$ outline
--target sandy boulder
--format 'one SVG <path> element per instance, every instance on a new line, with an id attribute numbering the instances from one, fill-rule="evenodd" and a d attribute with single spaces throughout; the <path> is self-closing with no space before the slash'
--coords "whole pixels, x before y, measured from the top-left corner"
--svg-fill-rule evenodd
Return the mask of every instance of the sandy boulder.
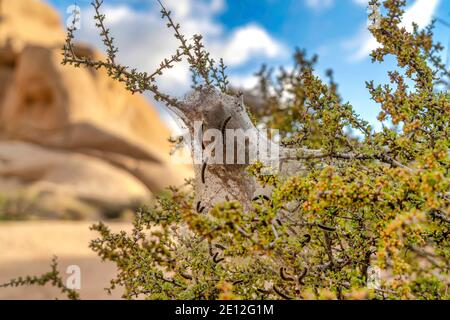
<path id="1" fill-rule="evenodd" d="M 93 206 L 100 211 L 115 205 L 125 208 L 131 206 L 170 185 L 180 185 L 190 174 L 190 169 L 182 166 L 172 166 L 169 157 L 169 141 L 170 131 L 160 119 L 156 110 L 141 96 L 128 93 L 121 84 L 110 79 L 105 72 L 61 65 L 61 48 L 64 38 L 64 32 L 57 14 L 48 5 L 36 0 L 3 1 L 3 14 L 0 23 L 0 185 L 11 179 L 19 180 L 20 190 L 40 196 L 44 194 L 52 199 L 58 199 L 59 195 L 84 205 Z M 101 57 L 94 49 L 84 46 L 78 46 L 80 54 Z"/>

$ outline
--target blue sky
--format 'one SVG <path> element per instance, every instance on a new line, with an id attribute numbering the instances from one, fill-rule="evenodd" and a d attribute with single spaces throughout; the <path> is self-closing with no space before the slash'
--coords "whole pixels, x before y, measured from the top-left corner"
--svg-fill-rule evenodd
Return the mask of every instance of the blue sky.
<path id="1" fill-rule="evenodd" d="M 374 125 L 379 111 L 378 106 L 371 102 L 365 86 L 365 80 L 373 80 L 377 83 L 386 83 L 386 71 L 395 67 L 394 61 L 390 59 L 383 65 L 371 63 L 368 54 L 376 44 L 366 30 L 367 12 L 367 0 L 164 0 L 165 5 L 173 11 L 175 19 L 181 23 L 183 31 L 188 35 L 199 33 L 204 34 L 206 45 L 215 57 L 224 57 L 233 83 L 249 87 L 255 82 L 253 75 L 263 62 L 275 67 L 282 65 L 287 67 L 291 66 L 291 55 L 295 47 L 306 49 L 310 54 L 317 53 L 320 57 L 316 72 L 321 76 L 327 68 L 332 68 L 344 99 L 352 103 L 356 111 Z M 176 49 L 176 43 L 159 17 L 156 0 L 104 0 L 106 14 L 118 45 L 121 49 L 120 58 L 123 62 L 146 70 L 152 70 L 161 59 L 171 54 Z M 406 19 L 406 28 L 413 21 L 424 27 L 434 16 L 450 21 L 450 0 L 408 0 Z M 82 8 L 82 22 L 78 37 L 84 41 L 100 47 L 100 43 L 92 22 L 92 13 L 89 7 L 90 0 L 47 0 L 59 10 L 63 16 L 67 18 L 67 7 L 75 2 Z M 176 68 L 161 78 L 160 87 L 174 95 L 181 95 L 189 89 L 189 74 L 185 65 Z M 436 39 L 445 45 L 444 59 L 447 59 L 447 52 L 450 39 L 450 28 L 438 23 L 436 30 Z"/>

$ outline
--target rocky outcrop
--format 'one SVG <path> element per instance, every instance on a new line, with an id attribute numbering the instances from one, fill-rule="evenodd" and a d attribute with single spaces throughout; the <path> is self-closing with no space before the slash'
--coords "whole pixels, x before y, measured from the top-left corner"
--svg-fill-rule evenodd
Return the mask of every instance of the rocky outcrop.
<path id="1" fill-rule="evenodd" d="M 45 216 L 84 217 L 86 211 L 98 215 L 113 208 L 126 208 L 148 199 L 150 195 L 170 185 L 180 185 L 190 173 L 190 168 L 170 165 L 168 139 L 171 133 L 161 121 L 157 113 L 142 96 L 129 94 L 121 84 L 111 80 L 103 71 L 80 69 L 61 65 L 60 49 L 64 40 L 64 32 L 57 14 L 47 5 L 37 0 L 2 1 L 2 16 L 0 22 L 0 193 L 7 194 L 21 192 L 43 204 Z M 100 54 L 88 47 L 78 46 L 79 53 L 96 57 Z M 66 199 L 68 209 L 61 205 L 55 206 L 59 199 Z"/>

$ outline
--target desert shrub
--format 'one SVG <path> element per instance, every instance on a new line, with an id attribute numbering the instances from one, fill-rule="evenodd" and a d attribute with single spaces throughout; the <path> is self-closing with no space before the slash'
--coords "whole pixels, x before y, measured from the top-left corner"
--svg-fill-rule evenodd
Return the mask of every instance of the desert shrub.
<path id="1" fill-rule="evenodd" d="M 384 0 L 370 3 L 384 6 L 386 12 L 380 20 L 380 27 L 370 30 L 381 45 L 372 54 L 373 62 L 381 62 L 388 54 L 396 59 L 398 68 L 388 73 L 391 82 L 382 86 L 368 81 L 367 87 L 373 99 L 382 109 L 377 119 L 384 124 L 378 133 L 354 112 L 350 103 L 344 102 L 330 71 L 326 83 L 314 74 L 315 57 L 309 59 L 304 51 L 296 51 L 294 58 L 295 66 L 292 71 L 281 70 L 276 76 L 267 68 L 261 69 L 258 89 L 262 107 L 252 109 L 252 122 L 279 129 L 283 138 L 281 145 L 291 151 L 286 160 L 302 165 L 301 170 L 268 174 L 263 163 L 256 161 L 238 168 L 243 175 L 251 176 L 268 194 L 247 198 L 241 194 L 233 198 L 233 190 L 218 190 L 226 195 L 227 201 L 205 201 L 205 187 L 218 173 L 206 163 L 196 170 L 196 178 L 160 198 L 157 205 L 137 212 L 132 233 L 112 233 L 103 222 L 91 227 L 101 235 L 90 246 L 102 259 L 115 262 L 118 269 L 117 277 L 111 281 L 111 290 L 119 286 L 125 288 L 123 298 L 177 299 L 448 299 L 450 198 L 449 153 L 450 94 L 443 88 L 448 72 L 438 56 L 443 47 L 433 42 L 432 26 L 410 33 L 400 26 L 405 0 Z M 228 85 L 223 62 L 217 67 L 203 47 L 200 36 L 194 36 L 192 45 L 181 33 L 180 26 L 172 21 L 170 14 L 163 6 L 162 14 L 180 42 L 180 48 L 172 58 L 165 60 L 154 74 L 142 73 L 117 64 L 115 58 L 117 50 L 100 13 L 101 2 L 93 1 L 97 12 L 96 20 L 107 48 L 107 61 L 94 61 L 73 55 L 74 30 L 70 28 L 64 52 L 66 64 L 107 69 L 111 76 L 122 82 L 133 92 L 150 91 L 188 123 L 202 111 L 160 92 L 154 79 L 174 63 L 185 57 L 190 63 L 194 78 L 193 91 L 208 97 L 220 97 L 233 95 Z M 229 118 L 218 113 L 224 108 L 220 100 L 216 111 L 227 126 Z M 369 271 L 378 269 L 382 273 L 371 282 Z M 232 173 L 221 177 L 223 181 L 233 181 Z"/>
<path id="2" fill-rule="evenodd" d="M 56 257 L 53 257 L 51 265 L 51 271 L 50 271 L 39 276 L 28 276 L 10 280 L 8 283 L 2 284 L 1 283 L 0 288 L 11 288 L 23 286 L 38 286 L 43 287 L 48 285 L 58 289 L 63 295 L 67 296 L 68 299 L 75 300 L 79 299 L 79 294 L 75 290 L 67 288 L 61 275 L 58 269 L 58 262 Z"/>
<path id="3" fill-rule="evenodd" d="M 0 221 L 18 221 L 30 219 L 30 218 L 39 213 L 39 207 L 37 206 L 37 202 L 34 198 L 27 196 L 22 192 L 18 192 L 12 193 L 10 192 L 6 195 L 0 193 Z"/>

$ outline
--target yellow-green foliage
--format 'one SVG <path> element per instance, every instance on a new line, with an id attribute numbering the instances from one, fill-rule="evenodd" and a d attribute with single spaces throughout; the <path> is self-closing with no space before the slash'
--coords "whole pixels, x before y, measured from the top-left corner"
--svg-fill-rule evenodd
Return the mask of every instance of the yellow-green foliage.
<path id="1" fill-rule="evenodd" d="M 397 59 L 399 69 L 389 73 L 390 85 L 366 84 L 373 100 L 381 106 L 380 121 L 384 121 L 383 130 L 375 133 L 339 95 L 331 73 L 329 83 L 322 82 L 312 71 L 317 58 L 309 59 L 300 50 L 294 55 L 295 67 L 291 72 L 283 71 L 276 81 L 266 67 L 260 73 L 260 91 L 266 108 L 255 113 L 257 120 L 280 130 L 286 146 L 322 149 L 322 153 L 308 157 L 299 157 L 309 170 L 289 177 L 261 175 L 262 165 L 256 162 L 247 170 L 262 183 L 273 187 L 272 196 L 255 199 L 251 210 L 245 212 L 239 202 L 220 203 L 207 213 L 201 211 L 188 185 L 160 198 L 157 206 L 139 211 L 134 222 L 134 232 L 114 234 L 102 222 L 92 228 L 101 234 L 90 246 L 101 258 L 115 262 L 118 268 L 117 278 L 111 281 L 111 289 L 121 284 L 125 289 L 124 298 L 173 299 L 383 299 L 449 299 L 449 273 L 450 180 L 449 167 L 449 148 L 450 94 L 441 88 L 449 74 L 438 57 L 441 46 L 433 43 L 431 27 L 419 32 L 417 27 L 412 34 L 399 27 L 405 2 L 401 0 L 385 0 L 383 4 L 387 14 L 381 18 L 380 28 L 371 31 L 382 46 L 371 54 L 375 62 L 381 62 L 389 54 Z M 380 288 L 367 289 L 368 267 L 377 267 L 382 271 Z M 192 59 L 191 64 L 200 76 L 208 80 L 208 67 Z M 359 138 L 350 136 L 347 129 L 359 132 Z M 177 25 L 176 34 L 188 51 Z M 218 81 L 219 88 L 226 92 L 225 84 Z M 395 127 L 389 128 L 386 121 L 391 121 Z M 163 16 L 170 18 L 167 11 L 163 10 Z M 208 64 L 208 58 L 200 60 Z"/>
<path id="2" fill-rule="evenodd" d="M 126 286 L 125 299 L 143 296 L 150 299 L 277 299 L 350 299 L 373 298 L 404 299 L 448 299 L 450 198 L 449 149 L 450 94 L 437 88 L 448 74 L 438 57 L 441 46 L 432 42 L 432 27 L 411 33 L 399 27 L 405 2 L 400 0 L 385 0 L 383 4 L 388 13 L 381 19 L 381 28 L 371 30 L 382 46 L 371 54 L 375 62 L 381 62 L 387 54 L 397 58 L 399 70 L 389 72 L 390 84 L 377 86 L 372 82 L 366 83 L 373 99 L 381 106 L 380 121 L 393 121 L 393 129 L 384 124 L 382 132 L 374 133 L 371 127 L 357 116 L 349 103 L 343 103 L 330 72 L 328 85 L 312 74 L 316 58 L 308 60 L 304 52 L 298 51 L 294 58 L 296 66 L 292 72 L 285 72 L 274 82 L 270 71 L 264 67 L 260 73 L 260 90 L 265 106 L 257 116 L 258 120 L 282 131 L 285 145 L 324 149 L 323 156 L 305 159 L 309 172 L 286 178 L 261 175 L 261 164 L 253 164 L 248 171 L 263 183 L 274 186 L 272 197 L 255 199 L 251 212 L 244 212 L 239 203 L 220 203 L 206 215 L 198 212 L 189 189 L 173 189 L 170 197 L 161 199 L 157 207 L 140 211 L 135 221 L 135 231 L 131 234 L 112 234 L 103 223 L 93 227 L 101 233 L 101 238 L 92 243 L 92 248 L 103 258 L 116 262 L 120 272 L 112 284 Z M 374 290 L 366 289 L 367 271 L 370 266 L 382 269 L 381 287 Z M 352 137 L 345 131 L 350 128 L 361 133 L 361 138 Z"/>
<path id="3" fill-rule="evenodd" d="M 23 286 L 42 286 L 50 285 L 59 290 L 61 294 L 66 295 L 68 299 L 75 300 L 79 300 L 79 293 L 72 289 L 67 288 L 65 284 L 63 279 L 58 270 L 58 265 L 57 258 L 53 257 L 51 265 L 51 271 L 48 272 L 40 276 L 31 276 L 21 277 L 12 280 L 7 283 L 0 285 L 0 288 L 11 288 Z"/>

